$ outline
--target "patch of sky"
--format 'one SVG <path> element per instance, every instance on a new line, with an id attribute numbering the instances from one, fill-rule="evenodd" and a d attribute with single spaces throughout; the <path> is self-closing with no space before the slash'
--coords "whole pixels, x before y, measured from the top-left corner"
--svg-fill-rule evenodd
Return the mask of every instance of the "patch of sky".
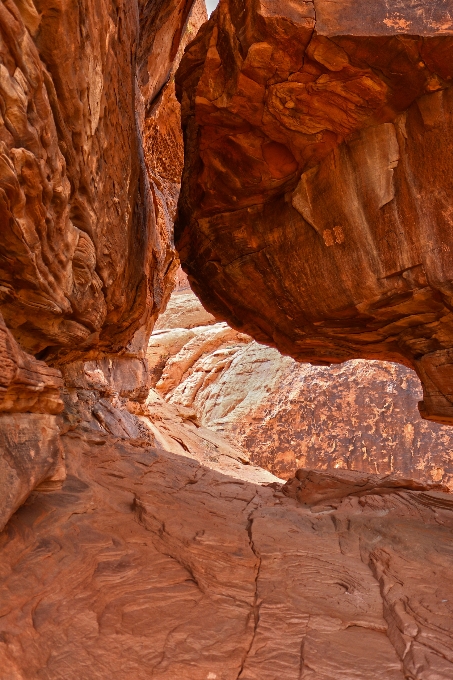
<path id="1" fill-rule="evenodd" d="M 220 0 L 206 0 L 206 5 L 208 16 L 210 16 L 217 6 L 219 1 Z"/>

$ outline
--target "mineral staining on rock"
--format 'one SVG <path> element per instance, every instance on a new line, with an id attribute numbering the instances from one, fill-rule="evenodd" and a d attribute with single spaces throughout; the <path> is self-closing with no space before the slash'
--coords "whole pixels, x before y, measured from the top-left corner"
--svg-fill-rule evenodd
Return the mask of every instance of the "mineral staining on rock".
<path id="1" fill-rule="evenodd" d="M 452 501 L 441 485 L 448 469 L 433 471 L 434 448 L 417 481 L 364 472 L 299 470 L 287 483 L 251 463 L 240 443 L 204 426 L 197 398 L 212 391 L 205 410 L 219 418 L 215 397 L 226 387 L 220 417 L 225 424 L 237 401 L 224 378 L 242 352 L 247 372 L 261 351 L 274 358 L 278 377 L 295 364 L 192 305 L 189 321 L 180 329 L 185 301 L 168 324 L 163 316 L 148 356 L 154 367 L 150 374 L 144 352 L 153 323 L 168 299 L 176 265 L 172 234 L 182 159 L 178 104 L 174 96 L 174 72 L 183 48 L 206 18 L 203 3 L 182 0 L 51 4 L 46 0 L 6 0 L 0 6 L 0 364 L 0 529 L 0 627 L 0 676 L 13 680 L 124 678 L 172 680 L 343 680 L 358 676 L 373 680 L 448 680 L 452 674 Z M 312 3 L 234 4 L 223 1 L 185 57 L 184 112 L 210 40 L 201 95 L 196 102 L 204 167 L 199 163 L 189 125 L 187 164 L 181 219 L 191 218 L 191 200 L 200 203 L 197 231 L 190 222 L 180 241 L 188 268 L 212 279 L 213 296 L 232 311 L 237 328 L 248 315 L 253 333 L 294 354 L 294 332 L 302 360 L 315 340 L 318 362 L 347 358 L 364 344 L 363 323 L 379 355 L 413 361 L 414 336 L 418 333 L 418 372 L 432 382 L 425 414 L 449 409 L 435 391 L 448 369 L 448 289 L 444 258 L 435 270 L 433 258 L 450 246 L 423 229 L 433 260 L 413 265 L 416 230 L 444 210 L 444 197 L 419 194 L 428 211 L 413 219 L 411 190 L 420 186 L 420 155 L 440 190 L 448 156 L 433 170 L 432 158 L 450 112 L 445 36 L 452 32 L 436 8 L 382 12 L 382 3 L 360 3 L 360 24 L 354 11 L 316 0 L 316 26 Z M 388 217 L 396 204 L 412 229 L 403 247 L 394 248 L 392 223 L 375 220 L 376 210 Z M 328 200 L 345 219 L 324 223 Z M 229 248 L 217 253 L 213 223 Z M 219 291 L 218 277 L 227 268 L 229 291 Z M 238 361 L 235 389 L 248 387 Z M 306 340 L 306 317 L 316 329 Z M 428 323 L 435 347 L 422 335 Z M 308 294 L 310 311 L 297 311 Z M 150 384 L 172 398 L 169 404 Z M 377 35 L 364 41 L 372 24 Z M 364 300 L 356 301 L 359 280 Z M 437 37 L 425 36 L 427 24 Z"/>
<path id="2" fill-rule="evenodd" d="M 300 361 L 324 365 L 359 358 L 396 361 L 416 370 L 424 386 L 423 417 L 451 423 L 453 411 L 451 304 L 452 280 L 451 177 L 453 173 L 452 3 L 436 1 L 416 8 L 409 3 L 400 3 L 397 10 L 385 2 L 333 3 L 326 0 L 298 3 L 282 0 L 277 3 L 222 1 L 185 55 L 177 74 L 178 92 L 182 103 L 186 159 L 176 240 L 185 270 L 207 309 L 236 328 Z"/>
<path id="3" fill-rule="evenodd" d="M 247 452 L 253 462 L 284 478 L 292 476 L 297 467 L 353 469 L 383 474 L 398 472 L 416 479 L 440 481 L 453 485 L 453 434 L 450 427 L 421 420 L 416 404 L 421 397 L 420 385 L 414 372 L 403 366 L 386 362 L 354 360 L 338 366 L 318 367 L 302 364 L 218 322 L 207 313 L 189 288 L 174 292 L 150 339 L 147 355 L 151 372 L 151 382 L 170 404 L 193 410 L 200 424 L 213 429 Z"/>

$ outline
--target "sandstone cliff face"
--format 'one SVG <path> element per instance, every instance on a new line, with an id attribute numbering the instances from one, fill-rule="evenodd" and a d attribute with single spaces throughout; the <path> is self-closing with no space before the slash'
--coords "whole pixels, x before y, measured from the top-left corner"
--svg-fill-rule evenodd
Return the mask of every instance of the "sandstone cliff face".
<path id="1" fill-rule="evenodd" d="M 450 680 L 452 673 L 452 503 L 449 495 L 431 490 L 410 490 L 389 480 L 342 473 L 341 477 L 298 477 L 286 487 L 270 483 L 255 469 L 235 462 L 214 471 L 189 458 L 77 431 L 63 437 L 69 475 L 61 490 L 35 495 L 16 514 L 0 538 L 3 587 L 0 592 L 0 664 L 4 677 L 20 680 L 39 678 L 74 680 L 112 677 L 171 680 L 333 680 L 357 678 L 372 680 Z"/>
<path id="2" fill-rule="evenodd" d="M 453 423 L 452 345 L 452 232 L 451 178 L 453 171 L 452 2 L 435 1 L 422 4 L 377 2 L 333 3 L 328 0 L 270 3 L 222 0 L 182 61 L 177 78 L 183 109 L 186 160 L 177 233 L 179 253 L 192 285 L 209 311 L 238 329 L 300 361 L 327 364 L 357 358 L 394 360 L 416 370 L 424 386 L 423 417 Z"/>
<path id="3" fill-rule="evenodd" d="M 153 383 L 169 403 L 193 409 L 204 426 L 212 428 L 246 450 L 253 461 L 280 477 L 290 477 L 297 467 L 325 468 L 346 468 L 384 474 L 398 471 L 417 479 L 435 479 L 453 485 L 453 434 L 450 427 L 421 420 L 416 403 L 421 397 L 420 385 L 415 374 L 405 367 L 387 362 L 354 360 L 339 366 L 319 367 L 301 364 L 271 348 L 257 343 L 249 337 L 215 321 L 203 308 L 193 293 L 182 290 L 173 294 L 165 313 L 160 317 L 150 341 L 148 355 Z"/>
<path id="4" fill-rule="evenodd" d="M 178 111 L 172 77 L 183 48 L 205 17 L 204 6 L 181 0 L 137 0 L 129 3 L 7 0 L 0 5 L 0 312 L 0 382 L 0 650 L 1 680 L 87 680 L 112 678 L 214 680 L 346 680 L 357 676 L 373 680 L 446 680 L 452 676 L 452 502 L 443 485 L 340 470 L 324 474 L 303 469 L 284 486 L 272 473 L 252 465 L 240 444 L 204 427 L 194 395 L 215 384 L 244 349 L 261 351 L 251 338 L 193 307 L 187 327 L 178 330 L 179 361 L 169 360 L 182 310 L 175 314 L 170 328 L 174 338 L 149 351 L 155 370 L 150 374 L 144 350 L 153 323 L 169 294 L 176 264 L 171 234 L 182 161 Z M 269 32 L 284 42 L 290 58 L 299 41 L 279 18 Z M 265 157 L 280 168 L 282 147 L 265 145 Z M 216 418 L 224 418 L 236 397 L 227 390 Z M 159 380 L 172 398 L 169 404 L 150 386 Z M 294 363 L 280 356 L 276 375 Z M 363 78 L 357 87 L 374 89 L 376 80 Z M 240 368 L 234 378 L 247 386 Z M 178 389 L 188 400 L 174 398 Z"/>
<path id="5" fill-rule="evenodd" d="M 44 0 L 14 2 L 9 0 L 0 7 L 1 54 L 0 59 L 0 216 L 2 227 L 0 238 L 0 309 L 9 328 L 24 349 L 47 360 L 65 362 L 78 357 L 135 349 L 149 331 L 171 288 L 174 254 L 171 231 L 162 228 L 157 217 L 146 171 L 143 151 L 146 113 L 171 74 L 192 3 L 182 0 L 158 0 L 116 4 L 108 0 L 98 3 L 65 1 L 57 6 Z M 179 127 L 177 119 L 168 118 L 167 133 Z"/>
<path id="6" fill-rule="evenodd" d="M 135 438 L 149 434 L 123 406 L 127 400 L 145 401 L 149 391 L 144 348 L 158 312 L 164 307 L 172 288 L 176 265 L 172 228 L 182 157 L 179 105 L 175 98 L 173 74 L 184 47 L 207 16 L 202 2 L 152 0 L 117 5 L 108 0 L 100 3 L 74 3 L 6 1 L 0 7 L 0 320 L 0 527 L 34 488 L 64 479 L 59 434 L 81 423 L 94 423 L 115 435 Z M 34 358 L 32 354 L 62 367 L 63 373 Z M 173 157 L 173 177 L 164 172 Z M 163 100 L 166 116 L 159 107 Z"/>

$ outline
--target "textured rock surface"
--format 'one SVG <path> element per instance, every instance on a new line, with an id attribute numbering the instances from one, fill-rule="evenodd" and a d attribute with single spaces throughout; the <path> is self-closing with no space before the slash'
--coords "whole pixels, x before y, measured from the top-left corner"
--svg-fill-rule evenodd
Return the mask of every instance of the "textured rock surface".
<path id="1" fill-rule="evenodd" d="M 146 113 L 171 74 L 192 3 L 182 0 L 143 0 L 119 4 L 108 1 L 78 4 L 69 0 L 57 6 L 47 0 L 8 2 L 0 4 L 1 53 L 0 58 L 0 93 L 1 97 L 0 148 L 0 307 L 7 325 L 25 350 L 49 360 L 64 362 L 85 355 L 136 349 L 144 340 L 168 294 L 174 273 L 171 265 L 175 256 L 170 230 L 161 228 L 145 167 L 143 141 Z M 179 124 L 175 113 L 167 122 L 168 135 Z"/>
<path id="2" fill-rule="evenodd" d="M 0 531 L 4 526 L 10 517 L 24 501 L 32 490 L 44 482 L 61 481 L 65 475 L 56 414 L 60 413 L 64 406 L 60 394 L 63 382 L 60 372 L 22 351 L 11 334 L 7 329 L 0 313 Z"/>
<path id="3" fill-rule="evenodd" d="M 192 292 L 182 291 L 174 293 L 151 338 L 148 353 L 153 383 L 170 403 L 195 410 L 201 424 L 217 431 L 247 451 L 253 461 L 281 477 L 292 476 L 296 467 L 327 468 L 346 468 L 384 474 L 396 472 L 419 479 L 431 479 L 453 485 L 453 434 L 450 427 L 421 420 L 416 403 L 421 396 L 420 384 L 415 374 L 405 367 L 387 362 L 354 360 L 339 366 L 317 367 L 298 363 L 273 349 L 255 342 L 248 336 L 233 331 L 222 323 L 206 325 L 193 327 L 194 319 L 201 324 L 206 313 Z"/>
<path id="4" fill-rule="evenodd" d="M 212 471 L 194 460 L 153 449 L 136 448 L 126 443 L 77 432 L 63 437 L 69 474 L 61 490 L 35 495 L 16 514 L 1 537 L 0 654 L 3 676 L 20 680 L 32 678 L 148 678 L 200 680 L 348 680 L 356 678 L 371 680 L 448 680 L 452 674 L 452 557 L 453 505 L 449 494 L 401 489 L 394 493 L 344 498 L 335 510 L 308 508 L 285 496 L 278 484 L 263 487 L 262 471 L 235 463 Z"/>
<path id="5" fill-rule="evenodd" d="M 452 230 L 451 177 L 453 173 L 453 91 L 452 87 L 453 5 L 451 0 L 415 3 L 404 0 L 395 5 L 384 0 L 354 3 L 319 0 L 296 3 L 286 0 L 276 3 L 223 0 L 182 60 L 177 79 L 183 109 L 186 161 L 181 197 L 177 244 L 184 268 L 208 310 L 235 327 L 303 362 L 336 363 L 354 358 L 381 359 L 400 362 L 417 370 L 424 387 L 423 417 L 453 423 L 452 305 Z"/>
<path id="6" fill-rule="evenodd" d="M 167 76 L 164 84 L 154 97 L 149 98 L 142 112 L 144 135 L 144 156 L 153 199 L 157 230 L 161 242 L 167 245 L 167 252 L 164 265 L 171 268 L 166 271 L 166 277 L 172 279 L 178 262 L 174 259 L 173 228 L 184 161 L 180 103 L 176 100 L 174 75 L 186 46 L 195 36 L 199 28 L 208 19 L 204 0 L 196 0 L 193 2 L 185 1 L 184 11 L 190 10 L 178 42 L 174 42 L 172 49 L 177 45 L 177 52 L 172 57 L 172 67 Z M 164 12 L 161 28 L 162 37 L 169 44 L 169 36 L 168 18 Z M 149 62 L 156 61 L 155 46 L 147 57 Z M 180 1 L 174 4 L 176 8 L 184 6 Z M 160 306 L 164 305 L 168 296 L 165 295 Z M 148 76 L 152 78 L 152 72 L 148 66 Z"/>
<path id="7" fill-rule="evenodd" d="M 63 410 L 63 403 L 60 397 L 60 390 L 63 386 L 62 376 L 58 369 L 48 367 L 45 363 L 23 352 L 5 325 L 0 312 L 0 413 L 23 412 L 32 412 L 58 414 Z"/>
<path id="8" fill-rule="evenodd" d="M 298 469 L 294 478 L 288 481 L 283 488 L 283 492 L 289 496 L 295 498 L 304 505 L 319 509 L 329 507 L 336 507 L 348 496 L 359 498 L 371 495 L 385 495 L 402 490 L 444 492 L 449 493 L 449 489 L 442 485 L 432 482 L 428 485 L 397 475 L 389 475 L 385 476 L 354 471 L 348 471 L 336 470 L 331 472 L 306 469 Z"/>
<path id="9" fill-rule="evenodd" d="M 107 0 L 97 3 L 59 3 L 8 0 L 0 5 L 0 311 L 0 526 L 36 486 L 60 482 L 64 475 L 58 425 L 65 431 L 82 422 L 122 437 L 155 439 L 124 406 L 128 399 L 145 401 L 149 391 L 147 365 L 143 351 L 156 316 L 166 303 L 173 283 L 176 264 L 172 228 L 177 190 L 182 158 L 179 105 L 175 98 L 173 73 L 185 46 L 206 17 L 203 2 L 143 0 L 118 5 Z M 23 349 L 64 367 L 66 414 L 57 420 L 64 406 L 60 392 L 64 384 L 60 371 L 25 353 Z M 169 178 L 160 168 L 173 161 L 174 176 Z M 157 202 L 156 186 L 161 181 L 159 198 Z M 163 212 L 169 219 L 162 226 Z M 172 148 L 165 140 L 174 139 Z"/>
<path id="10" fill-rule="evenodd" d="M 14 413 L 0 416 L 0 531 L 12 515 L 21 505 L 35 488 L 45 484 L 46 488 L 60 485 L 66 474 L 58 424 L 55 416 L 37 413 Z"/>

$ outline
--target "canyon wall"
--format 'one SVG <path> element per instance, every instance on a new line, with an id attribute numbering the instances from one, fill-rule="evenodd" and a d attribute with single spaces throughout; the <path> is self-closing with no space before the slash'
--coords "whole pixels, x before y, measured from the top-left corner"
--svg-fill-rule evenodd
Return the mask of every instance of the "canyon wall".
<path id="1" fill-rule="evenodd" d="M 188 50 L 178 80 L 187 124 L 185 181 L 179 221 L 180 248 L 193 281 L 198 267 L 205 297 L 210 284 L 213 310 L 234 309 L 233 329 L 201 308 L 176 272 L 177 258 L 172 236 L 183 158 L 174 77 L 182 52 L 207 17 L 202 0 L 134 0 L 130 3 L 83 0 L 6 0 L 0 4 L 0 586 L 0 680 L 104 680 L 108 678 L 172 680 L 347 680 L 358 675 L 371 680 L 449 680 L 452 675 L 452 501 L 448 489 L 449 435 L 402 412 L 417 395 L 413 376 L 400 366 L 349 363 L 336 372 L 338 399 L 326 404 L 326 368 L 309 370 L 241 332 L 246 317 L 255 336 L 296 356 L 288 328 L 300 338 L 302 318 L 287 301 L 299 305 L 307 290 L 341 335 L 353 312 L 361 343 L 363 324 L 385 319 L 378 354 L 402 347 L 398 323 L 416 334 L 424 351 L 428 323 L 441 361 L 448 338 L 447 286 L 441 276 L 425 285 L 420 265 L 406 267 L 408 252 L 389 249 L 405 265 L 395 275 L 406 297 L 393 297 L 392 281 L 382 278 L 386 304 L 351 312 L 357 300 L 343 307 L 338 324 L 338 299 L 348 286 L 333 266 L 337 294 L 326 272 L 321 248 L 301 249 L 299 237 L 314 245 L 316 226 L 306 224 L 303 187 L 339 199 L 346 191 L 329 191 L 338 171 L 351 185 L 348 125 L 356 126 L 359 151 L 375 168 L 356 192 L 391 196 L 390 174 L 419 168 L 420 147 L 435 154 L 439 128 L 449 116 L 445 32 L 434 3 L 429 19 L 438 37 L 421 41 L 393 37 L 409 20 L 393 9 L 387 20 L 389 65 L 367 66 L 370 55 L 382 56 L 382 36 L 364 42 L 351 22 L 362 16 L 364 30 L 379 20 L 362 2 L 350 15 L 345 7 L 319 1 L 314 36 L 311 3 L 268 5 L 225 0 Z M 279 129 L 306 104 L 279 91 L 281 85 L 319 94 L 327 119 L 344 126 L 313 141 L 310 131 L 293 148 Z M 342 255 L 356 283 L 360 276 L 367 307 L 376 269 L 364 276 L 363 232 L 357 227 L 357 250 Z M 271 93 L 260 143 L 242 126 L 242 108 L 249 109 L 257 130 L 262 125 L 254 83 Z M 367 405 L 356 384 L 362 380 L 374 405 L 360 433 L 359 452 L 345 444 Z M 337 45 L 318 29 L 340 13 L 352 43 Z M 315 458 L 316 417 L 322 427 L 320 467 L 362 465 L 362 471 L 305 469 Z M 413 141 L 421 121 L 408 109 L 421 88 L 435 93 L 417 104 L 431 135 Z M 204 88 L 214 88 L 215 112 L 194 89 L 210 41 Z M 412 150 L 396 166 L 393 113 L 408 110 L 394 128 Z M 337 224 L 322 231 L 326 248 L 341 247 L 346 228 Z M 244 262 L 256 252 L 266 264 L 259 275 L 244 276 Z M 302 339 L 297 359 L 330 360 L 321 341 L 312 357 Z M 167 303 L 176 276 L 180 291 L 147 342 L 156 319 Z M 220 291 L 218 274 L 231 254 L 228 267 L 239 274 Z M 228 110 L 233 91 L 223 76 L 234 78 L 241 92 L 236 113 Z M 442 211 L 444 159 L 432 176 Z M 311 440 L 305 424 L 307 385 L 314 405 Z M 201 173 L 210 182 L 209 215 L 197 184 Z M 341 434 L 328 426 L 341 409 L 350 421 Z M 246 202 L 227 219 L 216 191 L 227 204 Z M 407 449 L 397 450 L 392 431 L 402 427 Z M 231 249 L 219 255 L 213 222 Z M 198 95 L 197 129 L 190 119 L 191 95 Z M 282 229 L 287 210 L 294 212 L 292 237 Z M 317 317 L 309 322 L 330 338 L 333 330 Z M 343 156 L 322 171 L 321 164 L 341 147 Z M 287 438 L 295 423 L 301 430 L 300 445 Z M 415 478 L 385 474 L 406 466 Z M 192 201 L 200 204 L 198 225 L 191 221 Z M 293 61 L 302 59 L 301 75 L 291 79 Z M 291 478 L 286 484 L 255 461 Z M 325 183 L 300 172 L 326 172 Z M 390 453 L 374 448 L 380 432 Z M 278 262 L 271 243 L 281 247 L 286 263 Z M 252 162 L 244 163 L 241 148 L 253 149 Z M 393 387 L 381 397 L 375 379 Z M 274 433 L 274 463 L 269 462 L 271 426 Z M 436 368 L 431 344 L 426 374 Z M 196 154 L 198 142 L 204 148 L 204 171 Z M 421 13 L 410 20 L 422 36 Z M 410 56 L 400 66 L 395 45 Z M 329 459 L 334 439 L 340 456 Z M 204 114 L 212 116 L 204 137 Z M 421 77 L 411 80 L 416 61 Z M 236 64 L 249 60 L 240 75 Z M 386 337 L 391 322 L 395 340 Z M 337 112 L 348 101 L 343 119 Z M 409 208 L 404 225 L 413 223 Z"/>
<path id="2" fill-rule="evenodd" d="M 453 112 L 453 3 L 449 0 L 414 3 L 311 1 L 296 3 L 286 0 L 275 3 L 222 0 L 185 55 L 177 74 L 178 94 L 182 104 L 186 159 L 176 234 L 182 263 L 194 289 L 208 310 L 235 328 L 300 361 L 323 365 L 359 358 L 396 361 L 416 370 L 423 384 L 422 416 L 442 422 L 453 422 L 452 240 Z"/>
<path id="3" fill-rule="evenodd" d="M 148 369 L 144 353 L 156 317 L 165 305 L 173 287 L 177 263 L 173 240 L 173 222 L 182 168 L 182 146 L 179 106 L 174 93 L 174 73 L 185 47 L 207 17 L 203 0 L 153 0 L 128 3 L 63 1 L 59 3 L 6 0 L 0 7 L 0 363 L 0 527 L 34 489 L 62 482 L 65 472 L 60 435 L 78 425 L 99 426 L 120 436 L 140 437 L 140 425 L 124 406 L 128 400 L 144 401 L 148 394 Z"/>
<path id="4" fill-rule="evenodd" d="M 322 367 L 300 364 L 291 358 L 283 356 L 275 349 L 259 344 L 250 337 L 214 320 L 189 289 L 180 289 L 172 294 L 165 312 L 159 318 L 147 349 L 152 381 L 158 392 L 171 404 L 193 410 L 200 424 L 214 430 L 245 450 L 254 463 L 270 470 L 277 476 L 287 478 L 299 467 L 319 469 L 342 468 L 385 474 L 398 471 L 415 479 L 440 481 L 453 486 L 453 433 L 450 427 L 421 420 L 416 404 L 422 395 L 419 382 L 414 372 L 403 366 L 388 362 L 353 360 L 338 366 Z"/>
<path id="5" fill-rule="evenodd" d="M 54 363 L 65 363 L 76 358 L 134 350 L 149 332 L 171 289 L 175 255 L 171 228 L 162 229 L 155 205 L 155 185 L 146 174 L 144 148 L 150 124 L 145 125 L 147 111 L 152 112 L 158 94 L 172 100 L 165 87 L 172 73 L 192 3 L 184 0 L 114 3 L 108 0 L 98 3 L 64 1 L 57 6 L 45 0 L 15 3 L 11 0 L 2 4 L 0 14 L 1 45 L 1 118 L 0 123 L 1 165 L 0 310 L 11 331 L 24 350 Z M 179 119 L 169 116 L 166 134 L 179 134 Z"/>

